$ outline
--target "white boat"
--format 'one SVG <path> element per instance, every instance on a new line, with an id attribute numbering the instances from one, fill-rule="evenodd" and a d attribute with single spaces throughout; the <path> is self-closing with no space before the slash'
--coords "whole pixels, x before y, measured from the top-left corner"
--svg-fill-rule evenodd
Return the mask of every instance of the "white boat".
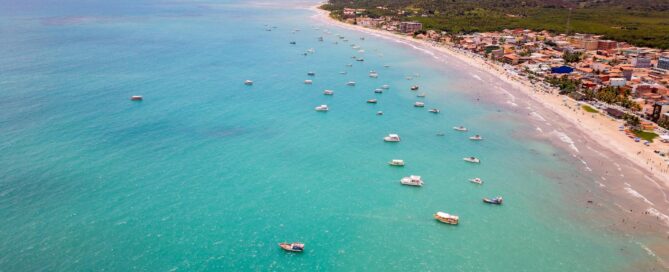
<path id="1" fill-rule="evenodd" d="M 403 185 L 414 186 L 422 186 L 423 184 L 423 182 L 420 176 L 410 175 L 412 176 L 402 178 L 399 182 Z"/>
<path id="2" fill-rule="evenodd" d="M 384 141 L 389 142 L 400 142 L 400 136 L 396 134 L 389 134 L 388 136 L 384 137 Z"/>
<path id="3" fill-rule="evenodd" d="M 349 86 L 355 86 L 356 84 L 356 82 L 354 81 L 350 81 L 346 84 Z"/>
<path id="4" fill-rule="evenodd" d="M 435 108 L 431 109 L 430 108 L 429 112 L 434 113 L 440 113 L 440 110 Z"/>
<path id="5" fill-rule="evenodd" d="M 330 90 L 324 90 L 324 95 L 333 95 L 334 93 L 334 91 Z"/>
<path id="6" fill-rule="evenodd" d="M 464 131 L 462 132 L 468 131 L 468 129 L 462 126 L 457 126 L 452 128 L 457 131 Z"/>
<path id="7" fill-rule="evenodd" d="M 457 225 L 459 222 L 459 216 L 455 215 L 452 215 L 444 212 L 438 211 L 434 216 L 435 219 L 443 223 Z"/>
<path id="8" fill-rule="evenodd" d="M 357 58 L 356 61 L 363 62 L 364 60 L 364 58 Z"/>
<path id="9" fill-rule="evenodd" d="M 480 163 L 480 160 L 478 158 L 474 157 L 466 157 L 464 158 L 463 159 L 463 160 L 468 162 L 475 163 Z"/>
<path id="10" fill-rule="evenodd" d="M 479 135 L 477 135 L 469 137 L 470 140 L 479 141 L 484 139 Z"/>
<path id="11" fill-rule="evenodd" d="M 381 88 L 384 89 L 388 89 L 391 87 L 388 85 L 382 85 Z"/>
<path id="12" fill-rule="evenodd" d="M 469 181 L 473 183 L 481 184 L 484 182 L 479 178 L 472 178 L 474 179 L 469 179 Z"/>
<path id="13" fill-rule="evenodd" d="M 304 84 L 311 84 L 314 82 L 311 80 L 306 80 L 305 79 Z"/>
<path id="14" fill-rule="evenodd" d="M 133 101 L 142 101 L 143 99 L 143 97 L 138 95 L 134 95 L 136 96 L 131 96 L 130 100 Z"/>
<path id="15" fill-rule="evenodd" d="M 417 97 L 424 98 L 422 97 L 426 97 L 426 94 L 424 93 L 420 93 L 422 94 L 418 94 Z"/>
<path id="16" fill-rule="evenodd" d="M 419 89 L 419 86 L 415 85 L 413 85 L 410 89 L 413 91 L 415 91 Z"/>
<path id="17" fill-rule="evenodd" d="M 322 105 L 315 107 L 315 110 L 318 111 L 327 111 L 329 110 L 328 106 L 324 104 L 325 105 Z"/>
<path id="18" fill-rule="evenodd" d="M 383 115 L 383 111 L 377 111 L 376 115 Z"/>
<path id="19" fill-rule="evenodd" d="M 389 162 L 389 165 L 394 166 L 404 166 L 405 164 L 403 160 L 395 159 L 394 159 Z"/>
<path id="20" fill-rule="evenodd" d="M 424 107 L 424 103 L 422 102 L 415 102 L 414 107 Z"/>
<path id="21" fill-rule="evenodd" d="M 249 80 L 245 80 L 244 83 L 246 85 L 253 85 L 253 81 Z"/>
<path id="22" fill-rule="evenodd" d="M 373 78 L 377 78 L 378 77 L 378 73 L 374 71 L 370 71 L 369 73 L 369 77 Z"/>
<path id="23" fill-rule="evenodd" d="M 368 102 L 366 103 L 375 104 L 379 101 L 376 99 L 370 99 L 366 101 Z"/>
<path id="24" fill-rule="evenodd" d="M 315 72 L 308 72 L 307 75 L 310 76 L 315 76 Z"/>

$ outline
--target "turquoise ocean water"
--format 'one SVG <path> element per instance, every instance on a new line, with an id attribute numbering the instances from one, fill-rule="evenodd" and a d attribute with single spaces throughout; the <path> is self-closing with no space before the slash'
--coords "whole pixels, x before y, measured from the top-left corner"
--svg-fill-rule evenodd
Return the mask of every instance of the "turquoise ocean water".
<path id="1" fill-rule="evenodd" d="M 641 248 L 631 249 L 629 240 L 574 219 L 589 216 L 569 201 L 569 191 L 558 187 L 554 176 L 579 170 L 551 155 L 562 152 L 547 143 L 519 137 L 519 131 L 534 129 L 509 111 L 473 101 L 464 91 L 484 91 L 489 88 L 458 69 L 439 64 L 409 48 L 373 37 L 331 26 L 314 29 L 313 11 L 294 8 L 297 3 L 266 3 L 231 1 L 0 1 L 0 106 L 0 271 L 180 270 L 226 271 L 611 271 L 648 258 Z M 302 241 L 308 245 L 304 254 L 286 254 L 275 245 L 280 241 Z M 460 215 L 460 226 L 441 225 L 431 217 L 438 210 Z M 421 175 L 427 184 L 422 188 L 401 187 L 398 179 L 409 174 Z M 481 204 L 481 197 L 504 195 L 506 203 L 500 207 Z M 381 138 L 390 133 L 401 134 L 401 144 L 384 143 Z M 417 83 L 428 96 L 421 100 L 407 89 Z M 461 158 L 472 155 L 482 158 L 482 165 L 467 165 Z M 392 159 L 405 159 L 406 168 L 392 168 L 385 164 Z M 457 133 L 449 128 L 464 123 L 472 133 Z M 329 104 L 330 112 L 318 113 L 312 109 L 319 104 Z M 466 140 L 474 132 L 487 138 L 480 143 Z M 486 184 L 477 187 L 466 179 L 482 177 Z M 372 91 L 386 83 L 392 88 L 378 95 Z M 129 102 L 130 95 L 144 95 L 144 102 Z M 411 107 L 418 100 L 426 101 L 425 110 Z M 441 115 L 429 114 L 427 108 L 442 108 Z M 321 95 L 324 88 L 336 91 L 333 97 Z M 379 79 L 368 78 L 369 70 L 378 70 Z M 380 99 L 376 106 L 364 103 L 370 97 Z M 352 42 L 362 47 L 364 54 L 351 49 Z M 350 56 L 364 56 L 365 62 L 355 62 Z M 256 81 L 252 87 L 242 84 L 246 78 Z M 337 39 L 335 33 L 347 36 L 348 43 Z M 359 83 L 354 87 L 344 85 L 350 79 Z M 313 85 L 303 85 L 304 79 L 313 79 Z M 420 74 L 412 80 L 405 80 L 406 75 Z M 302 55 L 310 47 L 315 53 Z M 265 25 L 277 27 L 268 32 Z"/>

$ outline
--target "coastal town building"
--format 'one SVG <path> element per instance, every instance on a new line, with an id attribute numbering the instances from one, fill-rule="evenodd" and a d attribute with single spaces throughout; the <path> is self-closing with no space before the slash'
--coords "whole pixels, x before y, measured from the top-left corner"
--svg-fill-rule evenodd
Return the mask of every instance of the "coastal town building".
<path id="1" fill-rule="evenodd" d="M 463 34 L 448 33 L 429 29 L 424 32 L 422 23 L 402 21 L 397 17 L 367 18 L 361 10 L 347 9 L 344 14 L 355 17 L 352 22 L 364 27 L 375 28 L 407 34 L 416 34 L 414 38 L 428 41 L 481 57 L 501 65 L 510 74 L 529 78 L 535 83 L 544 81 L 544 89 L 557 88 L 547 83 L 554 78 L 578 82 L 576 89 L 569 92 L 574 98 L 585 99 L 594 99 L 601 90 L 613 90 L 620 96 L 627 97 L 628 102 L 622 108 L 619 102 L 605 111 L 616 118 L 622 118 L 624 114 L 631 114 L 656 122 L 666 115 L 669 130 L 669 52 L 653 48 L 637 47 L 624 42 L 605 39 L 598 35 L 578 33 L 572 35 L 558 34 L 547 31 L 536 31 L 525 29 L 507 29 L 496 32 L 478 32 Z M 645 124 L 644 128 L 650 128 L 655 126 Z M 584 95 L 590 91 L 590 96 Z"/>
<path id="2" fill-rule="evenodd" d="M 422 24 L 418 22 L 402 22 L 399 24 L 399 28 L 400 32 L 405 33 L 413 33 L 422 29 Z"/>

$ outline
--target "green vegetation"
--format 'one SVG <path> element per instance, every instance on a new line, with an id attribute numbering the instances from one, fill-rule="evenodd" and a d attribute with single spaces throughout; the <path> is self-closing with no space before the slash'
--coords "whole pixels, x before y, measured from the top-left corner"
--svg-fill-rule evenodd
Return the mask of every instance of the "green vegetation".
<path id="1" fill-rule="evenodd" d="M 344 7 L 355 8 L 365 8 L 369 17 L 389 16 L 398 17 L 402 20 L 415 20 L 421 22 L 428 29 L 440 30 L 455 33 L 467 33 L 519 28 L 537 30 L 546 30 L 558 33 L 574 32 L 600 34 L 609 39 L 628 42 L 635 45 L 669 49 L 669 1 L 659 0 L 642 0 L 636 1 L 614 0 L 587 1 L 557 0 L 528 0 L 524 1 L 502 0 L 449 0 L 445 1 L 427 0 L 330 0 L 329 4 L 322 6 L 328 10 L 340 12 Z M 398 11 L 405 11 L 404 15 L 397 15 Z M 567 21 L 570 16 L 570 23 L 568 28 Z"/>
<path id="2" fill-rule="evenodd" d="M 545 78 L 545 81 L 554 87 L 556 87 L 560 89 L 560 93 L 563 94 L 569 94 L 575 92 L 579 90 L 580 82 L 581 81 L 575 80 L 569 79 L 569 78 L 565 76 L 560 76 L 562 77 L 549 77 Z"/>
<path id="3" fill-rule="evenodd" d="M 637 111 L 641 109 L 640 105 L 633 101 L 629 97 L 629 91 L 622 92 L 619 87 L 615 87 L 607 86 L 595 91 L 591 90 L 585 90 L 585 96 L 587 100 L 596 100 L 611 104 L 616 104 L 621 106 L 625 108 Z"/>
<path id="4" fill-rule="evenodd" d="M 568 51 L 563 54 L 563 59 L 568 63 L 574 63 L 579 62 L 582 58 L 582 52 L 570 52 Z"/>
<path id="5" fill-rule="evenodd" d="M 588 105 L 583 105 L 582 107 L 586 112 L 593 113 L 598 113 L 599 111 L 595 109 Z"/>
<path id="6" fill-rule="evenodd" d="M 647 141 L 652 142 L 654 138 L 658 137 L 658 134 L 654 133 L 655 132 L 650 132 L 638 130 L 633 130 L 632 133 L 638 137 L 642 139 Z"/>

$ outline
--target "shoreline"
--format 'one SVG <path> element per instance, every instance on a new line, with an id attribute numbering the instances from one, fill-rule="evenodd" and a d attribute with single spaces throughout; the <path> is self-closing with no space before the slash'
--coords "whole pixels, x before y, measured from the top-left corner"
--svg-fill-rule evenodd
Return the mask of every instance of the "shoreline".
<path id="1" fill-rule="evenodd" d="M 511 89 L 507 90 L 490 80 L 483 80 L 480 76 L 472 74 L 474 78 L 495 88 L 495 92 L 501 93 L 500 97 L 511 98 L 505 102 L 515 111 L 527 111 L 528 117 L 539 132 L 539 137 L 547 140 L 570 155 L 569 161 L 574 165 L 583 168 L 587 175 L 593 175 L 593 184 L 589 184 L 595 192 L 583 192 L 580 201 L 591 203 L 590 197 L 602 194 L 606 195 L 606 204 L 612 213 L 604 216 L 613 221 L 611 228 L 627 233 L 635 233 L 643 237 L 655 237 L 666 242 L 669 225 L 669 166 L 652 150 L 660 150 L 661 143 L 655 142 L 648 146 L 635 142 L 617 129 L 624 121 L 615 120 L 601 112 L 593 114 L 584 111 L 579 105 L 585 105 L 565 96 L 535 90 L 536 87 L 507 71 L 500 65 L 488 61 L 472 53 L 455 49 L 391 32 L 348 24 L 330 17 L 328 12 L 314 5 L 315 19 L 326 24 L 338 26 L 405 44 L 431 55 L 440 55 L 451 57 L 476 71 L 483 72 Z M 657 264 L 665 269 L 669 269 L 669 247 L 661 243 L 646 245 L 639 245 L 657 260 Z M 528 96 L 527 108 L 518 107 L 515 95 Z M 584 208 L 597 208 L 586 204 Z M 493 103 L 505 103 L 503 99 Z M 625 201 L 617 202 L 618 198 Z"/>

